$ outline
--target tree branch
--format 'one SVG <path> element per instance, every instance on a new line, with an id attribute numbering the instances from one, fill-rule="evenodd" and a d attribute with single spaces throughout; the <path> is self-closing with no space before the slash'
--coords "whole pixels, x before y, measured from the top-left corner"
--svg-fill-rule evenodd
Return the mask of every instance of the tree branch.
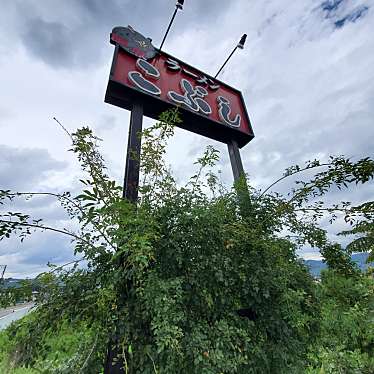
<path id="1" fill-rule="evenodd" d="M 84 150 L 83 149 L 83 153 L 88 161 L 89 166 L 90 170 L 90 173 L 89 173 L 96 183 L 99 185 L 92 166 L 94 163 L 92 160 L 90 153 Z M 69 132 L 56 117 L 53 117 L 53 118 L 65 132 L 70 138 L 72 142 L 73 147 L 74 145 L 74 139 L 73 135 L 69 133 Z M 104 187 L 105 192 L 110 196 L 113 197 L 110 190 L 108 188 Z M 104 197 L 100 191 L 99 190 L 99 194 L 104 204 L 106 205 L 106 202 Z M 100 178 L 104 185 L 105 185 L 105 180 L 101 174 Z"/>
<path id="2" fill-rule="evenodd" d="M 53 117 L 53 120 L 57 122 L 59 125 L 70 138 L 73 141 L 72 135 L 69 132 L 56 117 Z"/>
<path id="3" fill-rule="evenodd" d="M 59 266 L 52 270 L 47 273 L 51 273 L 51 274 L 66 266 L 76 263 L 80 262 L 86 259 L 84 258 L 80 258 L 82 259 L 71 261 L 69 262 Z"/>
<path id="4" fill-rule="evenodd" d="M 97 249 L 96 248 L 93 244 L 75 234 L 69 232 L 65 230 L 62 230 L 54 228 L 47 226 L 43 226 L 36 224 L 25 223 L 19 222 L 10 221 L 6 220 L 1 220 L 0 218 L 0 223 L 4 223 L 8 224 L 21 226 L 35 228 L 59 233 L 72 237 L 77 240 L 85 243 L 93 248 Z"/>
<path id="5" fill-rule="evenodd" d="M 79 372 L 79 373 L 83 373 L 83 371 L 88 363 L 91 356 L 96 346 L 98 338 L 98 334 L 96 334 L 95 340 L 93 345 L 84 363 Z"/>
<path id="6" fill-rule="evenodd" d="M 83 214 L 85 214 L 85 213 L 81 206 L 73 200 L 64 195 L 48 192 L 18 192 L 14 193 L 9 193 L 9 196 L 23 196 L 27 195 L 36 196 L 50 196 L 55 197 L 59 199 L 64 199 L 72 204 Z M 107 237 L 105 233 L 99 228 L 97 226 L 95 222 L 91 220 L 91 223 L 95 228 L 102 236 L 105 240 L 112 248 L 116 252 L 116 248 Z"/>
<path id="7" fill-rule="evenodd" d="M 260 198 L 269 190 L 275 185 L 285 179 L 298 173 L 300 173 L 304 171 L 309 170 L 316 168 L 328 166 L 332 165 L 332 163 L 323 163 L 325 164 L 321 164 L 314 166 L 310 167 L 306 167 L 302 169 L 296 171 L 287 175 L 285 175 L 280 178 L 274 182 L 269 186 L 259 195 L 258 199 Z"/>

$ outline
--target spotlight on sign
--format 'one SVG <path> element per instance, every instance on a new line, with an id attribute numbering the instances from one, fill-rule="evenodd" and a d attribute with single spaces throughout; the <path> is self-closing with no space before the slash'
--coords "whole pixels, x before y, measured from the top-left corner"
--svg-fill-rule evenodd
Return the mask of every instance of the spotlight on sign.
<path id="1" fill-rule="evenodd" d="M 183 10 L 184 0 L 178 0 L 176 4 L 176 8 L 182 10 Z"/>
<path id="2" fill-rule="evenodd" d="M 246 41 L 247 35 L 248 34 L 243 34 L 243 35 L 240 40 L 237 46 L 239 49 L 243 49 Z"/>

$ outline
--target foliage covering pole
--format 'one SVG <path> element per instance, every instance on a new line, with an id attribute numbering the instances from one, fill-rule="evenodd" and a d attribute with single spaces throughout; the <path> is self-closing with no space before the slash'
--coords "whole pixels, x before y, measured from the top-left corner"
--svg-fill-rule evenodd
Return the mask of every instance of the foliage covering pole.
<path id="1" fill-rule="evenodd" d="M 138 190 L 139 182 L 140 164 L 141 142 L 141 138 L 143 115 L 143 105 L 139 100 L 134 102 L 133 107 L 131 112 L 129 133 L 124 181 L 123 192 L 123 198 L 135 203 L 138 198 Z M 116 332 L 114 338 L 109 343 L 104 373 L 119 374 L 124 373 L 124 363 L 121 357 L 119 356 L 121 352 L 118 348 L 119 337 Z M 121 266 L 122 262 L 120 259 L 119 266 Z M 124 295 L 118 295 L 119 299 Z M 119 329 L 119 324 L 116 328 Z"/>
<path id="2" fill-rule="evenodd" d="M 237 194 L 225 190 L 211 171 L 205 173 L 204 168 L 213 168 L 218 160 L 218 152 L 210 145 L 196 163 L 199 168 L 184 186 L 179 187 L 164 160 L 167 141 L 173 134 L 173 125 L 179 122 L 177 111 L 165 112 L 158 123 L 142 132 L 142 197 L 137 205 L 122 198 L 122 188 L 107 175 L 104 160 L 98 150 L 98 138 L 86 126 L 71 135 L 72 147 L 87 177 L 81 180 L 84 190 L 74 198 L 69 193 L 37 192 L 16 192 L 0 189 L 0 241 L 16 236 L 22 241 L 37 230 L 52 231 L 75 238 L 75 251 L 88 261 L 87 268 L 74 267 L 65 270 L 60 266 L 38 277 L 37 309 L 0 333 L 0 373 L 13 373 L 23 371 L 61 373 L 102 373 L 104 357 L 108 353 L 104 373 L 146 374 L 271 373 L 327 373 L 374 373 L 374 328 L 373 324 L 374 286 L 371 274 L 361 273 L 350 258 L 349 250 L 329 240 L 327 233 L 318 223 L 326 224 L 326 217 L 332 222 L 341 217 L 353 226 L 347 234 L 365 234 L 370 241 L 374 216 L 374 201 L 367 201 L 355 206 L 345 200 L 332 205 L 318 200 L 329 191 L 347 188 L 372 182 L 374 177 L 374 160 L 366 158 L 354 162 L 342 156 L 332 157 L 323 163 L 318 160 L 307 161 L 305 166 L 294 165 L 286 169 L 284 175 L 262 192 L 249 187 L 249 204 Z M 80 226 L 76 233 L 46 225 L 41 219 L 18 211 L 18 201 L 46 195 L 55 196 L 72 219 L 79 220 Z M 329 267 L 319 283 L 315 282 L 294 251 L 307 245 L 319 249 Z M 0 289 L 0 307 L 10 306 L 21 297 L 31 295 L 31 282 L 23 282 L 20 288 Z M 307 170 L 309 178 L 298 181 L 287 196 L 267 192 L 277 183 Z M 325 168 L 312 177 L 310 172 L 321 167 Z"/>

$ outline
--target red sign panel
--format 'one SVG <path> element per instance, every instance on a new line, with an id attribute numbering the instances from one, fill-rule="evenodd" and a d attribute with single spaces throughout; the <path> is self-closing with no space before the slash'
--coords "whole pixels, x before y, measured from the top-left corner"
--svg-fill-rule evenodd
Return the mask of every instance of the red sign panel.
<path id="1" fill-rule="evenodd" d="M 139 34 L 134 38 L 130 39 L 123 35 L 116 33 L 114 29 L 111 35 L 111 41 L 116 47 L 105 101 L 112 104 L 128 109 L 132 107 L 134 100 L 140 100 L 143 104 L 145 115 L 157 119 L 161 112 L 171 107 L 179 107 L 181 112 L 183 121 L 181 128 L 224 142 L 235 140 L 241 148 L 248 143 L 254 136 L 242 96 L 240 92 L 179 60 L 163 52 L 156 51 L 151 45 L 150 40 L 143 37 Z M 120 28 L 128 32 L 128 28 Z"/>

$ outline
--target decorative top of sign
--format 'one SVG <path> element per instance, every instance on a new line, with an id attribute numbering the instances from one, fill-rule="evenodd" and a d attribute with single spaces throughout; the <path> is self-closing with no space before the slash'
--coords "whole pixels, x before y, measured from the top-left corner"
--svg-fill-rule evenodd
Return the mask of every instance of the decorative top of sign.
<path id="1" fill-rule="evenodd" d="M 117 27 L 113 28 L 111 36 L 111 41 L 118 44 L 131 54 L 140 58 L 143 58 L 147 60 L 154 58 L 156 56 L 157 52 L 155 48 L 152 44 L 152 39 L 144 37 L 143 35 L 136 31 L 130 26 L 126 27 Z"/>

